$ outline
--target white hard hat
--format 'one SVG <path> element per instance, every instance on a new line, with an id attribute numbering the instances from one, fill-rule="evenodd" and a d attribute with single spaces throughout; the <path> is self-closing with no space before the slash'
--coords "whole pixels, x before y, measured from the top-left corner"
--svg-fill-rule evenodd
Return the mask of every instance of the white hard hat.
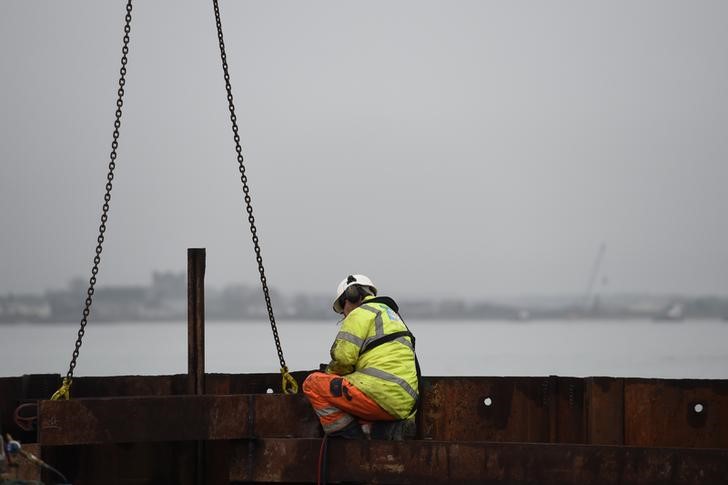
<path id="1" fill-rule="evenodd" d="M 339 283 L 337 290 L 336 296 L 333 303 L 333 310 L 337 313 L 342 313 L 343 309 L 339 302 L 339 300 L 349 286 L 360 285 L 370 287 L 375 296 L 377 292 L 377 289 L 371 279 L 364 275 L 358 274 L 353 275 L 350 275 Z"/>

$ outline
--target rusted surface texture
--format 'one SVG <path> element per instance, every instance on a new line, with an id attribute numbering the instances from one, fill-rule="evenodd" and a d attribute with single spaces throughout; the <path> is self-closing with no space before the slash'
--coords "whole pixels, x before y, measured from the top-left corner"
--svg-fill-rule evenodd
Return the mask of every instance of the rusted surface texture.
<path id="1" fill-rule="evenodd" d="M 550 442 L 557 443 L 587 443 L 587 431 L 585 415 L 585 397 L 586 379 L 565 377 L 550 377 L 549 387 L 553 389 L 551 396 L 550 412 L 556 415 L 555 420 L 551 420 Z"/>
<path id="2" fill-rule="evenodd" d="M 73 397 L 102 397 L 125 396 L 170 395 L 183 395 L 188 393 L 186 373 L 177 375 L 153 376 L 83 377 L 74 379 L 73 390 Z M 279 373 L 235 374 L 205 373 L 205 393 L 210 394 L 265 394 L 270 390 L 276 393 L 281 393 L 281 377 Z M 291 372 L 294 377 L 301 384 L 310 371 Z M 56 377 L 60 386 L 60 376 Z"/>
<path id="3" fill-rule="evenodd" d="M 686 380 L 538 377 L 425 377 L 422 407 L 419 416 L 419 437 L 440 440 L 472 441 L 546 442 L 728 448 L 728 380 Z M 285 400 L 281 394 L 266 395 L 267 389 L 280 392 L 280 374 L 206 374 L 206 385 L 208 394 L 256 394 L 256 406 L 252 418 L 248 415 L 219 418 L 255 422 L 254 435 L 262 437 L 311 437 L 317 423 L 304 398 Z M 74 379 L 73 397 L 96 396 L 160 396 L 185 395 L 187 388 L 186 375 L 160 376 L 85 377 Z M 0 410 L 3 428 L 26 441 L 36 441 L 35 433 L 23 434 L 12 423 L 12 412 L 19 403 L 48 396 L 61 381 L 58 375 L 0 379 Z M 280 414 L 281 419 L 262 425 L 267 414 L 258 407 Z M 300 383 L 307 373 L 298 371 L 296 376 Z M 701 413 L 694 412 L 696 403 L 704 406 Z M 189 424 L 193 428 L 205 429 L 202 425 Z M 98 426 L 108 426 L 105 421 L 97 421 Z M 181 409 L 171 409 L 179 415 Z"/>
<path id="4" fill-rule="evenodd" d="M 725 483 L 728 478 L 728 450 L 705 450 L 574 445 L 417 441 L 404 442 L 331 440 L 328 453 L 329 481 L 353 483 L 446 483 L 571 484 L 686 484 Z M 320 440 L 267 439 L 234 443 L 230 464 L 230 481 L 279 482 L 315 482 Z"/>
<path id="5" fill-rule="evenodd" d="M 89 399 L 79 399 L 67 401 L 42 401 L 40 405 L 39 426 L 39 442 L 45 445 L 112 443 L 161 441 L 206 440 L 241 438 L 249 435 L 248 419 L 249 400 L 247 396 L 178 396 L 172 397 L 107 398 Z"/>
<path id="6" fill-rule="evenodd" d="M 578 484 L 697 484 L 728 483 L 728 450 L 624 447 L 580 445 L 416 441 L 400 442 L 331 440 L 329 444 L 328 462 L 330 483 L 439 483 Z M 184 485 L 191 484 L 195 442 L 186 442 L 44 447 L 44 458 L 62 471 L 74 485 L 118 485 L 172 483 Z M 254 439 L 207 443 L 217 448 L 207 450 L 205 484 L 236 482 L 283 483 L 314 483 L 321 439 Z"/>
<path id="7" fill-rule="evenodd" d="M 625 425 L 625 443 L 636 445 L 728 448 L 728 381 L 680 380 L 666 380 L 626 379 L 624 391 Z"/>
<path id="8" fill-rule="evenodd" d="M 255 395 L 253 401 L 254 413 L 248 418 L 252 426 L 252 436 L 259 437 L 270 437 L 274 438 L 281 437 L 314 438 L 322 435 L 321 429 L 318 418 L 316 417 L 308 400 L 303 395 L 282 395 L 266 394 L 264 395 Z"/>
<path id="9" fill-rule="evenodd" d="M 200 395 L 205 394 L 205 311 L 204 282 L 206 262 L 206 252 L 204 248 L 192 248 L 187 250 L 188 262 L 188 361 L 187 394 Z M 205 441 L 197 441 L 195 449 L 195 468 L 194 473 L 196 485 L 202 485 L 205 480 Z"/>
<path id="10" fill-rule="evenodd" d="M 617 445 L 624 444 L 624 379 L 618 378 L 594 377 L 585 379 L 586 385 L 585 404 L 586 418 L 586 442 L 592 444 Z"/>
<path id="11" fill-rule="evenodd" d="M 188 384 L 187 393 L 200 395 L 205 393 L 205 310 L 204 283 L 206 264 L 206 252 L 204 248 L 192 248 L 187 250 L 188 262 Z"/>
<path id="12" fill-rule="evenodd" d="M 256 436 L 279 437 L 317 437 L 321 434 L 319 424 L 304 396 L 268 395 L 237 395 L 215 396 L 194 396 L 79 399 L 68 401 L 42 401 L 40 405 L 39 441 L 44 445 L 62 445 L 197 440 L 221 440 L 245 438 Z"/>
<path id="13" fill-rule="evenodd" d="M 423 438 L 441 440 L 538 441 L 548 441 L 548 411 L 545 405 L 548 399 L 544 392 L 547 388 L 547 378 L 523 378 L 475 377 L 473 378 L 449 378 L 429 379 L 425 382 L 421 412 L 421 432 Z"/>
<path id="14" fill-rule="evenodd" d="M 584 442 L 586 433 L 584 415 L 584 380 L 575 378 L 547 377 L 540 378 L 480 377 L 463 378 L 431 378 L 426 380 L 420 425 L 421 437 L 430 439 L 467 441 L 472 440 L 542 442 Z"/>

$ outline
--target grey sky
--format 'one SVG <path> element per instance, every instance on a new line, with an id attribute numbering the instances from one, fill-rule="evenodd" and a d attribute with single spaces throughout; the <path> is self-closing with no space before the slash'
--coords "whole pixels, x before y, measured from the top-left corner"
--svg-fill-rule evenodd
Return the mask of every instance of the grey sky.
<path id="1" fill-rule="evenodd" d="M 600 242 L 607 242 L 605 269 L 611 291 L 728 293 L 728 232 L 725 227 L 728 171 L 728 3 L 723 1 L 484 2 L 404 1 L 226 2 L 221 3 L 229 62 L 254 203 L 270 285 L 285 290 L 329 291 L 349 272 L 369 273 L 387 294 L 422 293 L 478 297 L 583 291 Z M 36 291 L 61 285 L 72 276 L 88 276 L 96 235 L 111 136 L 124 2 L 3 1 L 0 5 L 0 251 L 0 292 Z M 118 167 L 100 283 L 146 283 L 152 270 L 183 270 L 187 246 L 207 246 L 209 283 L 256 282 L 257 275 L 242 206 L 210 1 L 136 1 Z"/>

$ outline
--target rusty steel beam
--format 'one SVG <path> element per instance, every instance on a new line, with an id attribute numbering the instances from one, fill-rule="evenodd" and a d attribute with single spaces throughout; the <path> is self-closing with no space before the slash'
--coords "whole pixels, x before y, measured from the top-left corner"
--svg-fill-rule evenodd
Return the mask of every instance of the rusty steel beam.
<path id="1" fill-rule="evenodd" d="M 548 442 L 627 445 L 728 448 L 728 380 L 684 380 L 589 378 L 558 378 L 536 377 L 425 377 L 422 407 L 419 416 L 419 438 L 447 441 Z M 276 374 L 208 374 L 206 378 L 207 391 L 218 394 L 257 393 L 255 404 L 270 403 L 278 413 L 287 417 L 271 423 L 268 431 L 260 431 L 258 436 L 302 436 L 294 423 L 315 426 L 315 420 L 305 400 L 277 402 L 283 396 L 259 394 L 280 387 L 280 376 Z M 75 381 L 76 396 L 113 395 L 155 395 L 182 394 L 186 392 L 186 375 L 171 376 L 81 377 Z M 19 378 L 0 379 L 0 390 L 6 391 L 0 400 L 4 429 L 13 432 L 12 411 L 22 398 L 43 397 L 43 391 L 22 391 Z M 699 414 L 694 410 L 697 404 L 703 405 Z M 305 373 L 295 373 L 300 382 Z M 27 436 L 25 440 L 34 441 L 36 436 Z M 259 415 L 266 416 L 265 409 Z"/>
<path id="2" fill-rule="evenodd" d="M 399 442 L 333 439 L 329 441 L 328 460 L 328 478 L 330 482 L 403 484 L 408 483 L 492 483 L 557 485 L 606 484 L 632 485 L 653 484 L 683 484 L 726 483 L 728 479 L 728 450 L 648 448 L 584 445 L 416 441 Z M 264 439 L 233 444 L 230 461 L 230 482 L 316 482 L 316 471 L 321 439 Z"/>
<path id="3" fill-rule="evenodd" d="M 200 395 L 205 393 L 205 348 L 204 344 L 205 324 L 204 282 L 206 263 L 206 252 L 204 248 L 192 248 L 187 250 L 188 264 L 188 394 Z"/>
<path id="4" fill-rule="evenodd" d="M 41 401 L 39 408 L 39 442 L 43 445 L 65 445 L 200 440 L 224 440 L 257 437 L 320 437 L 319 424 L 306 398 L 300 395 L 262 395 L 184 396 L 81 399 L 66 401 Z"/>
<path id="5" fill-rule="evenodd" d="M 247 416 L 248 400 L 247 396 L 171 396 L 161 397 L 79 399 L 67 401 L 41 401 L 39 408 L 39 442 L 43 445 L 53 445 L 169 441 L 240 438 L 248 435 L 247 421 L 243 419 L 230 419 L 237 416 Z"/>
<path id="6" fill-rule="evenodd" d="M 188 394 L 201 395 L 205 394 L 205 313 L 204 282 L 206 263 L 206 250 L 202 248 L 191 248 L 187 250 L 188 270 Z M 205 465 L 204 461 L 205 449 L 205 442 L 199 440 L 196 444 L 195 461 L 195 485 L 202 485 L 205 480 Z"/>

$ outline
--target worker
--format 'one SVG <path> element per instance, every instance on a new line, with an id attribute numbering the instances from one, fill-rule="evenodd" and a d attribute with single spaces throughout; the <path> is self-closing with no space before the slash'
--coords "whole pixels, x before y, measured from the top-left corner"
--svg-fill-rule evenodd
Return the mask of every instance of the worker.
<path id="1" fill-rule="evenodd" d="M 322 364 L 320 370 L 309 375 L 303 384 L 303 391 L 308 397 L 327 435 L 348 438 L 363 438 L 402 439 L 403 434 L 413 433 L 415 412 L 419 399 L 419 368 L 415 353 L 415 340 L 398 312 L 398 305 L 389 297 L 377 297 L 377 289 L 372 281 L 364 275 L 350 275 L 339 284 L 333 304 L 333 310 L 344 316 L 340 329 L 330 350 L 331 360 L 328 365 Z"/>

